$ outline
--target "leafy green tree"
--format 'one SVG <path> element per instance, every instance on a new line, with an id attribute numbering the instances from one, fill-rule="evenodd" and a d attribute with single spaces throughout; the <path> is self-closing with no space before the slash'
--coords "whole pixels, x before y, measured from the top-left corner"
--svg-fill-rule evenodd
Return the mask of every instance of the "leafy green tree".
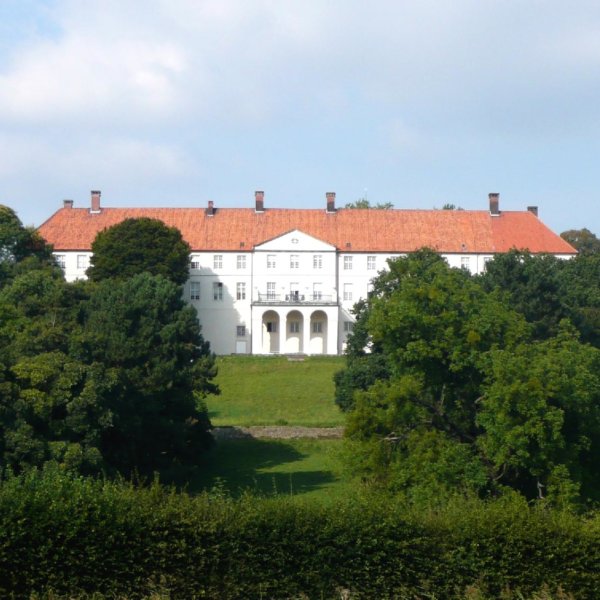
<path id="1" fill-rule="evenodd" d="M 481 431 L 476 416 L 489 362 L 489 352 L 496 347 L 513 347 L 519 339 L 528 337 L 529 330 L 523 318 L 509 308 L 498 293 L 486 293 L 476 279 L 463 270 L 452 269 L 432 250 L 422 250 L 414 254 L 389 262 L 389 270 L 375 279 L 373 292 L 359 314 L 356 327 L 361 345 L 368 337 L 367 351 L 359 352 L 351 339 L 348 369 L 335 381 L 354 391 L 347 420 L 346 436 L 354 443 L 360 445 L 358 470 L 393 489 L 431 488 L 431 479 L 437 477 L 436 491 L 450 490 L 459 477 L 466 490 L 479 491 L 489 484 L 487 468 L 474 443 Z M 386 365 L 384 374 L 374 380 L 362 379 L 361 361 L 370 354 Z M 434 463 L 425 470 L 422 464 L 428 454 Z"/>
<path id="2" fill-rule="evenodd" d="M 600 253 L 583 253 L 572 259 L 564 262 L 561 269 L 560 278 L 560 286 L 561 300 L 565 309 L 565 313 L 576 327 L 580 333 L 582 341 L 590 343 L 600 349 Z"/>
<path id="3" fill-rule="evenodd" d="M 86 274 L 93 281 L 101 281 L 107 279 L 126 279 L 140 273 L 145 272 L 155 275 L 160 275 L 180 285 L 184 284 L 188 279 L 189 255 L 191 250 L 189 244 L 183 240 L 180 231 L 174 227 L 169 227 L 159 220 L 144 217 L 135 219 L 127 219 L 118 224 L 100 232 L 92 244 L 91 265 Z"/>
<path id="4" fill-rule="evenodd" d="M 208 431 L 210 424 L 203 399 L 208 392 L 218 392 L 212 380 L 216 373 L 215 361 L 208 344 L 202 337 L 195 310 L 183 302 L 178 285 L 160 276 L 142 273 L 123 281 L 105 280 L 94 286 L 89 301 L 84 304 L 81 329 L 73 346 L 73 353 L 78 360 L 90 366 L 101 366 L 110 385 L 103 397 L 104 405 L 111 415 L 111 427 L 102 431 L 100 446 L 103 458 L 114 469 L 127 473 L 133 470 L 146 473 L 180 463 L 193 463 L 212 441 Z"/>
<path id="5" fill-rule="evenodd" d="M 462 440 L 471 440 L 474 433 L 474 410 L 484 376 L 485 353 L 496 345 L 509 346 L 529 333 L 521 317 L 508 308 L 497 294 L 486 294 L 479 284 L 464 270 L 450 268 L 443 260 L 430 251 L 422 251 L 391 262 L 389 272 L 382 275 L 374 288 L 382 291 L 373 295 L 368 320 L 368 329 L 374 343 L 379 345 L 391 364 L 392 374 L 396 376 L 411 375 L 421 377 L 424 386 L 420 401 L 427 409 L 434 426 Z"/>
<path id="6" fill-rule="evenodd" d="M 507 294 L 511 307 L 520 312 L 533 327 L 533 336 L 538 339 L 545 339 L 556 334 L 561 320 L 569 316 L 563 300 L 563 293 L 561 287 L 561 274 L 565 262 L 551 255 L 534 255 L 528 252 L 513 251 L 503 254 L 499 254 L 486 264 L 486 272 L 481 277 L 481 282 L 487 291 L 495 290 Z"/>
<path id="7" fill-rule="evenodd" d="M 600 451 L 600 350 L 580 343 L 573 328 L 564 322 L 557 337 L 532 344 L 521 344 L 510 350 L 494 350 L 491 354 L 491 369 L 476 422 L 485 430 L 476 443 L 494 467 L 496 478 L 520 488 L 530 496 L 544 495 L 546 488 L 557 487 L 557 481 L 571 482 L 571 493 L 582 487 L 585 497 L 598 497 L 600 493 L 598 482 L 600 471 L 597 459 Z"/>
<path id="8" fill-rule="evenodd" d="M 106 382 L 105 376 L 96 369 L 91 369 L 69 355 L 71 337 L 77 322 L 79 304 L 85 295 L 80 284 L 70 285 L 65 282 L 59 269 L 50 268 L 24 272 L 17 276 L 0 290 L 0 454 L 3 463 L 16 471 L 54 461 L 82 472 L 90 472 L 100 469 L 101 458 L 98 448 L 98 437 L 95 432 L 102 420 L 102 408 L 97 403 L 97 392 Z M 86 416 L 85 421 L 81 417 L 82 410 Z"/>
<path id="9" fill-rule="evenodd" d="M 578 230 L 573 229 L 565 231 L 560 234 L 561 237 L 569 243 L 581 254 L 587 255 L 600 253 L 600 239 L 598 239 L 596 235 L 586 228 Z"/>
<path id="10" fill-rule="evenodd" d="M 143 274 L 124 281 L 66 283 L 58 269 L 28 271 L 16 277 L 0 291 L 0 457 L 3 464 L 18 472 L 51 461 L 81 473 L 107 472 L 146 473 L 168 469 L 172 464 L 196 463 L 200 454 L 210 443 L 209 422 L 203 398 L 206 393 L 217 391 L 212 379 L 216 373 L 213 356 L 200 334 L 195 311 L 183 302 L 178 286 L 162 277 Z"/>
<path id="11" fill-rule="evenodd" d="M 4 285 L 8 280 L 24 270 L 46 266 L 53 264 L 51 249 L 33 228 L 24 227 L 13 210 L 6 206 L 0 205 L 0 286 Z"/>
<path id="12" fill-rule="evenodd" d="M 389 202 L 383 203 L 378 203 L 373 206 L 367 198 L 361 198 L 353 202 L 345 204 L 345 208 L 354 209 L 370 209 L 387 210 L 393 208 L 393 203 Z"/>

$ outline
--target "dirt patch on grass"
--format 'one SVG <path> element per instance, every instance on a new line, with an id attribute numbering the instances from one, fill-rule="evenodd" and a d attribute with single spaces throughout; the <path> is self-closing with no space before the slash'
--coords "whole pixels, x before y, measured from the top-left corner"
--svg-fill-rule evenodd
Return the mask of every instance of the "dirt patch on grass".
<path id="1" fill-rule="evenodd" d="M 303 438 L 316 439 L 335 439 L 343 437 L 343 427 L 320 428 L 285 426 L 261 426 L 241 427 L 231 426 L 229 427 L 216 427 L 211 431 L 216 440 L 223 440 L 253 438 L 286 439 L 299 439 Z"/>

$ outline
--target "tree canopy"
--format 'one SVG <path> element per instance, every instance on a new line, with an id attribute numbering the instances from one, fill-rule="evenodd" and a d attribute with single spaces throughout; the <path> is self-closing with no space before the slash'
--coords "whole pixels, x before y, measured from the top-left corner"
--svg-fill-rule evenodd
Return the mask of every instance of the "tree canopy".
<path id="1" fill-rule="evenodd" d="M 353 468 L 366 479 L 412 495 L 441 495 L 461 491 L 498 493 L 507 485 L 530 497 L 547 495 L 555 500 L 599 497 L 597 456 L 600 437 L 600 387 L 599 350 L 580 341 L 578 332 L 563 316 L 566 306 L 549 302 L 559 292 L 563 267 L 543 257 L 502 256 L 496 266 L 488 263 L 490 279 L 474 277 L 464 270 L 452 269 L 435 252 L 424 250 L 389 262 L 389 269 L 373 281 L 373 291 L 368 300 L 357 306 L 357 323 L 348 345 L 347 368 L 336 376 L 337 401 L 348 413 L 346 433 Z M 549 293 L 545 299 L 550 305 L 528 310 L 526 289 L 532 294 Z M 500 275 L 515 283 L 507 294 L 500 289 Z"/>
<path id="2" fill-rule="evenodd" d="M 596 235 L 586 228 L 578 230 L 573 229 L 565 231 L 560 234 L 561 237 L 568 242 L 581 254 L 596 254 L 600 253 L 600 240 Z"/>
<path id="3" fill-rule="evenodd" d="M 155 275 L 160 275 L 180 285 L 187 281 L 189 274 L 189 255 L 191 250 L 188 243 L 184 241 L 179 230 L 174 227 L 168 227 L 160 220 L 143 217 L 134 219 L 130 218 L 100 232 L 92 244 L 91 265 L 86 274 L 93 281 L 100 281 L 106 279 L 126 279 L 140 273 L 145 272 Z"/>
<path id="4" fill-rule="evenodd" d="M 344 208 L 357 209 L 372 209 L 385 210 L 393 208 L 393 203 L 389 202 L 383 203 L 379 203 L 372 205 L 368 199 L 364 198 L 361 198 L 357 200 L 346 204 Z"/>
<path id="5" fill-rule="evenodd" d="M 199 455 L 211 444 L 210 425 L 203 399 L 206 393 L 218 391 L 212 381 L 216 373 L 214 357 L 201 335 L 195 310 L 183 301 L 180 287 L 163 276 L 142 272 L 128 278 L 66 283 L 61 269 L 55 266 L 45 245 L 9 217 L 4 236 L 9 276 L 0 287 L 0 460 L 2 465 L 18 473 L 51 462 L 78 473 L 141 473 L 164 472 L 175 465 L 197 464 Z M 33 247 L 12 242 L 20 239 L 33 240 Z"/>
<path id="6" fill-rule="evenodd" d="M 29 269 L 54 264 L 51 249 L 33 228 L 24 227 L 14 211 L 9 207 L 0 205 L 0 286 L 19 272 Z"/>

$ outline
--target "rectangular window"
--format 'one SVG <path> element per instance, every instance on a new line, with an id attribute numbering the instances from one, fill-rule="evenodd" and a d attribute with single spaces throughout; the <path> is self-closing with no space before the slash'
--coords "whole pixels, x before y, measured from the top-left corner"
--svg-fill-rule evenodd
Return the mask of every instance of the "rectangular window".
<path id="1" fill-rule="evenodd" d="M 267 332 L 272 333 L 278 332 L 277 331 L 277 322 L 267 322 L 266 325 Z"/>
<path id="2" fill-rule="evenodd" d="M 466 270 L 470 270 L 470 257 L 467 257 L 463 256 L 462 258 L 461 256 L 461 268 Z"/>
<path id="3" fill-rule="evenodd" d="M 322 300 L 322 284 L 320 283 L 314 283 L 313 286 L 313 301 L 318 301 Z"/>
<path id="4" fill-rule="evenodd" d="M 214 269 L 222 269 L 223 267 L 223 255 L 214 255 L 213 264 Z"/>
<path id="5" fill-rule="evenodd" d="M 352 261 L 353 257 L 351 256 L 344 256 L 344 270 L 352 270 Z"/>
<path id="6" fill-rule="evenodd" d="M 237 337 L 245 337 L 246 335 L 246 329 L 245 325 L 237 325 L 236 329 L 236 333 Z"/>
<path id="7" fill-rule="evenodd" d="M 199 257 L 193 256 L 190 262 L 190 269 L 195 270 L 199 270 L 200 268 L 200 266 Z"/>
<path id="8" fill-rule="evenodd" d="M 321 321 L 317 321 L 313 322 L 313 328 L 312 326 L 313 333 L 322 333 L 323 329 L 323 322 Z"/>
<path id="9" fill-rule="evenodd" d="M 290 321 L 289 325 L 289 329 L 290 333 L 299 333 L 300 331 L 300 322 L 298 321 Z"/>
<path id="10" fill-rule="evenodd" d="M 223 283 L 221 282 L 213 282 L 213 299 L 216 301 L 222 301 L 223 299 Z"/>
<path id="11" fill-rule="evenodd" d="M 238 282 L 236 285 L 236 296 L 237 300 L 245 300 L 246 298 L 246 283 L 244 282 Z"/>
<path id="12" fill-rule="evenodd" d="M 267 257 L 267 267 L 268 269 L 272 269 L 276 268 L 276 255 L 272 254 L 268 254 Z"/>
<path id="13" fill-rule="evenodd" d="M 246 269 L 246 256 L 244 255 L 237 255 L 237 261 L 236 266 L 237 264 L 237 269 L 240 270 Z"/>
<path id="14" fill-rule="evenodd" d="M 376 256 L 367 256 L 367 270 L 375 270 L 376 268 Z"/>
<path id="15" fill-rule="evenodd" d="M 60 267 L 63 269 L 65 269 L 66 265 L 66 256 L 64 255 L 55 255 L 55 258 L 58 265 Z"/>
<path id="16" fill-rule="evenodd" d="M 88 256 L 86 255 L 77 255 L 77 268 L 80 269 L 87 269 L 88 265 Z"/>
<path id="17" fill-rule="evenodd" d="M 322 269 L 322 255 L 318 254 L 317 255 L 313 255 L 313 269 Z"/>
<path id="18" fill-rule="evenodd" d="M 190 285 L 190 299 L 193 300 L 200 300 L 200 282 L 191 282 Z"/>
<path id="19" fill-rule="evenodd" d="M 290 255 L 290 269 L 298 269 L 299 267 L 299 255 Z"/>
<path id="20" fill-rule="evenodd" d="M 274 282 L 267 282 L 267 299 L 270 300 L 275 300 L 276 296 L 276 283 Z"/>
<path id="21" fill-rule="evenodd" d="M 483 270 L 486 271 L 487 269 L 488 264 L 492 258 L 493 257 L 485 256 L 487 257 L 483 257 Z"/>
<path id="22" fill-rule="evenodd" d="M 343 328 L 345 333 L 349 333 L 353 331 L 353 327 L 354 323 L 351 321 L 344 321 L 344 323 Z"/>
<path id="23" fill-rule="evenodd" d="M 352 291 L 352 284 L 350 283 L 346 283 L 344 284 L 343 293 L 343 300 L 346 301 L 352 301 L 353 294 Z"/>

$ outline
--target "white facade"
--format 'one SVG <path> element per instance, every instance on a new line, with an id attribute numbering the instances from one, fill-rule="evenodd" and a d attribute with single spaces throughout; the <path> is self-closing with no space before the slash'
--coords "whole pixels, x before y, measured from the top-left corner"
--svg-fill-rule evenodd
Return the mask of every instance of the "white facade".
<path id="1" fill-rule="evenodd" d="M 193 252 L 190 257 L 190 277 L 183 290 L 185 300 L 196 307 L 204 336 L 217 354 L 254 354 L 293 353 L 337 355 L 343 352 L 346 339 L 353 326 L 352 308 L 357 301 L 367 296 L 372 279 L 387 266 L 387 260 L 402 255 L 389 253 L 340 251 L 332 246 L 297 229 L 249 249 L 241 248 L 237 252 L 227 251 Z M 56 251 L 55 255 L 64 269 L 67 281 L 84 278 L 92 252 L 78 251 Z M 492 254 L 443 254 L 450 266 L 467 269 L 473 273 L 482 273 Z"/>

